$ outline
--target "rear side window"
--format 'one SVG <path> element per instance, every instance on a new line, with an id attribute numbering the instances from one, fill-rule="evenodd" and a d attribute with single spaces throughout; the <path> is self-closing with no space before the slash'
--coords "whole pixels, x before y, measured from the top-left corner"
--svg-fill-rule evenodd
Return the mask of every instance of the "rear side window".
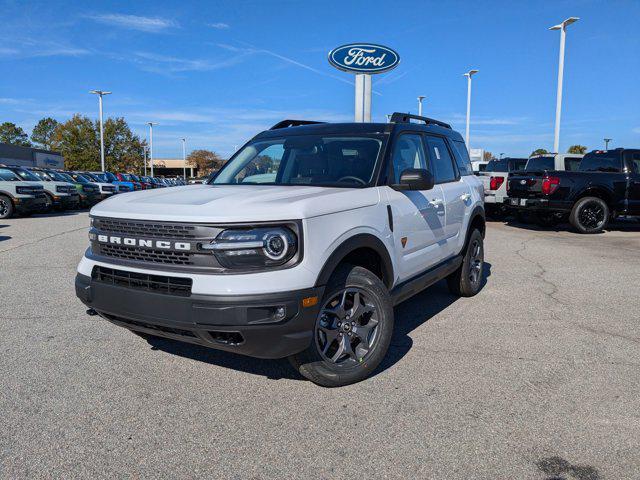
<path id="1" fill-rule="evenodd" d="M 631 168 L 631 171 L 634 173 L 640 174 L 640 152 L 630 152 L 626 154 L 628 159 L 628 162 Z"/>
<path id="2" fill-rule="evenodd" d="M 579 170 L 589 172 L 621 172 L 622 168 L 621 155 L 606 152 L 601 154 L 595 153 L 589 153 L 583 158 L 580 164 Z"/>
<path id="3" fill-rule="evenodd" d="M 461 176 L 474 174 L 471 162 L 465 143 L 457 140 L 453 140 L 452 142 L 456 162 L 459 172 Z"/>
<path id="4" fill-rule="evenodd" d="M 554 157 L 539 156 L 537 157 L 533 157 L 528 160 L 525 170 L 531 171 L 554 170 Z"/>
<path id="5" fill-rule="evenodd" d="M 567 157 L 564 161 L 566 171 L 578 171 L 582 160 L 581 158 L 576 158 Z"/>
<path id="6" fill-rule="evenodd" d="M 444 139 L 439 137 L 426 136 L 426 140 L 429 154 L 434 172 L 433 172 L 436 183 L 444 183 L 456 180 L 456 173 L 453 164 L 453 160 L 450 155 Z"/>

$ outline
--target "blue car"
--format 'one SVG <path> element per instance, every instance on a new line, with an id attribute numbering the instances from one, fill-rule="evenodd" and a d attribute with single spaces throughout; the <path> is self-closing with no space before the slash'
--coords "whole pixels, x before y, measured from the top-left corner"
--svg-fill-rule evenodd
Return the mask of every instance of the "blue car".
<path id="1" fill-rule="evenodd" d="M 121 181 L 114 174 L 110 172 L 106 171 L 107 172 L 89 172 L 98 178 L 101 182 L 110 183 L 118 187 L 118 193 L 122 193 L 134 191 L 135 189 L 133 182 Z"/>

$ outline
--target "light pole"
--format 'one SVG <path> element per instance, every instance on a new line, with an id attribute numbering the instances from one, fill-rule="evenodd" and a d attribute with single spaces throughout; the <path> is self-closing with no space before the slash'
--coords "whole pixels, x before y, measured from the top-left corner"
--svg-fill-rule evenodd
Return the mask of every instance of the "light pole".
<path id="1" fill-rule="evenodd" d="M 143 146 L 144 165 L 144 175 L 147 176 L 147 156 L 148 146 L 144 145 L 146 146 Z"/>
<path id="2" fill-rule="evenodd" d="M 113 92 L 97 90 L 93 90 L 89 92 L 89 93 L 98 95 L 99 101 L 99 112 L 100 134 L 101 162 L 101 171 L 105 172 L 104 140 L 103 117 L 103 96 L 110 94 Z"/>
<path id="3" fill-rule="evenodd" d="M 467 103 L 466 126 L 466 132 L 465 139 L 468 151 L 470 148 L 469 142 L 470 120 L 471 98 L 471 88 L 472 78 L 470 78 L 480 70 L 473 69 L 463 75 L 468 78 L 467 99 Z"/>
<path id="4" fill-rule="evenodd" d="M 149 135 L 149 157 L 150 163 L 151 177 L 154 177 L 153 151 L 153 126 L 158 124 L 154 122 L 147 122 L 148 125 L 150 130 Z"/>
<path id="5" fill-rule="evenodd" d="M 422 96 L 422 95 L 417 97 L 418 101 L 418 116 L 422 116 L 422 103 L 424 98 L 426 98 L 426 96 Z"/>
<path id="6" fill-rule="evenodd" d="M 183 162 L 183 179 L 186 180 L 186 139 L 184 138 L 182 138 L 182 142 Z"/>
<path id="7" fill-rule="evenodd" d="M 553 153 L 559 153 L 559 140 L 560 124 L 562 99 L 563 79 L 564 63 L 565 49 L 566 27 L 580 19 L 577 17 L 570 17 L 560 24 L 550 27 L 549 30 L 561 30 L 560 43 L 558 77 L 557 92 L 556 115 L 555 124 L 554 145 Z"/>
<path id="8" fill-rule="evenodd" d="M 605 138 L 603 139 L 605 143 L 605 150 L 608 150 L 608 146 L 609 142 L 613 139 L 609 138 Z"/>

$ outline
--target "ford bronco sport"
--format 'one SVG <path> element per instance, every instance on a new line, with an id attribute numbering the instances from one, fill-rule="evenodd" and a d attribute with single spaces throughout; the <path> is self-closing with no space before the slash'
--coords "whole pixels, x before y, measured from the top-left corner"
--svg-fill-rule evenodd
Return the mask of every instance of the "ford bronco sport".
<path id="1" fill-rule="evenodd" d="M 205 184 L 127 193 L 105 200 L 91 210 L 90 245 L 77 268 L 76 295 L 90 308 L 87 312 L 143 335 L 165 337 L 262 358 L 287 358 L 303 376 L 322 386 L 339 386 L 359 381 L 370 375 L 386 355 L 394 326 L 393 306 L 445 277 L 452 292 L 464 296 L 474 296 L 482 286 L 485 225 L 482 184 L 473 174 L 464 140 L 447 124 L 424 117 L 394 113 L 389 123 L 355 123 L 335 124 L 285 120 L 250 140 Z"/>

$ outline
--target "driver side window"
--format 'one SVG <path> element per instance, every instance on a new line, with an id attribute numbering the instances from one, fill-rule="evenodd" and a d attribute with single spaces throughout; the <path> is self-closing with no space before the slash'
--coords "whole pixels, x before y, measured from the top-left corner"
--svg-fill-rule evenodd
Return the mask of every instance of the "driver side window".
<path id="1" fill-rule="evenodd" d="M 393 182 L 398 183 L 402 172 L 407 169 L 428 169 L 424 150 L 421 135 L 417 134 L 403 134 L 397 140 L 395 144 L 392 159 L 394 178 Z"/>

